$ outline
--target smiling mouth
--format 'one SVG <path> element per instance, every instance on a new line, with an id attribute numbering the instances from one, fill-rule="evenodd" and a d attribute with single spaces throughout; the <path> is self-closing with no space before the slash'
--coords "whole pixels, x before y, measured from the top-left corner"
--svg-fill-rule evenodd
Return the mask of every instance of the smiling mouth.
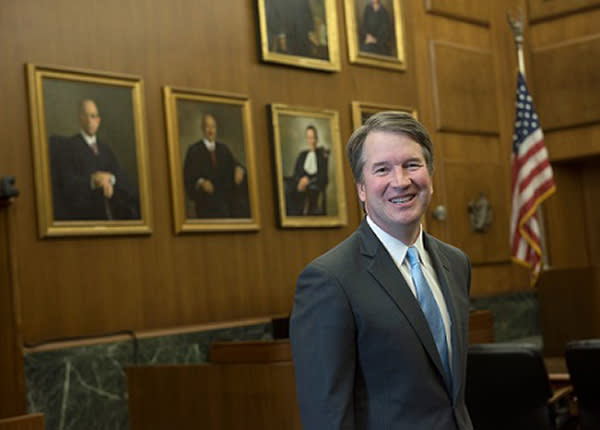
<path id="1" fill-rule="evenodd" d="M 395 204 L 403 204 L 412 201 L 415 197 L 414 193 L 413 195 L 406 196 L 400 197 L 396 197 L 388 200 L 392 203 Z"/>

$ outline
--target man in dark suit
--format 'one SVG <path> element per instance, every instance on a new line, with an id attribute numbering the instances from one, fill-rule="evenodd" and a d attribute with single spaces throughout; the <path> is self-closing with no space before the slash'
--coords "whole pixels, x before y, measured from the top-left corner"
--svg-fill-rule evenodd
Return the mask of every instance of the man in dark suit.
<path id="1" fill-rule="evenodd" d="M 190 146 L 186 154 L 184 164 L 184 184 L 187 195 L 195 204 L 196 218 L 214 218 L 249 217 L 248 190 L 246 175 L 246 171 L 240 163 L 236 160 L 231 151 L 224 143 L 216 141 L 217 131 L 217 123 L 213 114 L 206 114 L 203 118 L 203 126 L 204 138 Z"/>
<path id="2" fill-rule="evenodd" d="M 303 427 L 312 430 L 357 429 L 465 430 L 473 429 L 464 400 L 470 280 L 470 262 L 463 252 L 430 236 L 421 229 L 420 221 L 428 206 L 432 195 L 433 149 L 427 130 L 409 114 L 398 112 L 383 112 L 371 116 L 349 139 L 347 150 L 359 197 L 367 215 L 355 232 L 337 246 L 308 265 L 299 277 L 290 324 L 290 331 L 299 406 Z"/>
<path id="3" fill-rule="evenodd" d="M 269 40 L 269 47 L 271 51 L 304 57 L 318 57 L 317 52 L 317 43 L 314 25 L 314 20 L 308 0 L 266 0 L 265 5 L 267 20 L 267 29 Z"/>
<path id="4" fill-rule="evenodd" d="M 120 167 L 116 157 L 109 146 L 100 140 L 97 134 L 101 119 L 95 100 L 85 99 L 80 104 L 79 118 L 81 129 L 79 133 L 68 138 L 53 136 L 50 140 L 50 156 L 53 197 L 54 219 L 59 221 L 64 220 L 114 220 L 139 219 L 139 200 L 136 189 L 130 185 L 128 179 Z"/>
<path id="5" fill-rule="evenodd" d="M 391 48 L 390 43 L 392 40 L 393 31 L 391 18 L 388 12 L 380 0 L 370 0 L 364 9 L 362 17 L 360 32 L 360 51 L 363 52 L 391 56 Z"/>
<path id="6" fill-rule="evenodd" d="M 312 125 L 308 125 L 305 130 L 305 137 L 308 149 L 301 152 L 298 156 L 296 160 L 289 201 L 287 203 L 287 215 L 326 215 L 326 188 L 328 184 L 328 151 L 322 147 L 318 147 L 318 135 L 316 127 Z"/>

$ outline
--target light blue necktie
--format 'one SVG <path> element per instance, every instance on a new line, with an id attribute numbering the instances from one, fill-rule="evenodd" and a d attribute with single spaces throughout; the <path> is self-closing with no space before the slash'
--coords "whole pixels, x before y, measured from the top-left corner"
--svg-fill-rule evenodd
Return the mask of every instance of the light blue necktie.
<path id="1" fill-rule="evenodd" d="M 432 291 L 423 274 L 421 267 L 417 248 L 409 246 L 407 254 L 411 269 L 412 278 L 417 294 L 417 299 L 426 318 L 430 327 L 433 337 L 443 365 L 451 383 L 452 381 L 452 374 L 450 368 L 446 334 L 440 310 L 434 298 Z"/>

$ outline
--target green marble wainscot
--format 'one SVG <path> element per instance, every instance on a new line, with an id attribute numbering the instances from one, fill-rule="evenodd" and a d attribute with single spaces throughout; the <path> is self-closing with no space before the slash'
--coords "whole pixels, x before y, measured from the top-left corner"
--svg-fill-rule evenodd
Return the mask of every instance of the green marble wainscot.
<path id="1" fill-rule="evenodd" d="M 507 342 L 525 339 L 532 339 L 541 338 L 541 332 L 538 300 L 535 292 L 521 292 L 480 298 L 475 298 L 471 299 L 471 310 L 487 309 L 492 312 L 494 323 L 494 334 L 496 342 Z"/>
<path id="2" fill-rule="evenodd" d="M 142 339 L 27 353 L 25 357 L 26 388 L 29 412 L 45 413 L 46 430 L 124 430 L 128 429 L 128 399 L 125 367 L 137 364 L 190 364 L 207 362 L 210 343 L 217 341 L 250 340 L 266 340 L 272 338 L 272 327 L 270 323 Z"/>

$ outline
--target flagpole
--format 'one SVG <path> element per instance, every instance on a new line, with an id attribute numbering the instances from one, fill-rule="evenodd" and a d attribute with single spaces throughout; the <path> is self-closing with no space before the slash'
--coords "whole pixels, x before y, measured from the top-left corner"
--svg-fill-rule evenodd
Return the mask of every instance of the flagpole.
<path id="1" fill-rule="evenodd" d="M 507 13 L 507 17 L 508 23 L 513 33 L 515 44 L 517 49 L 518 69 L 525 79 L 526 75 L 523 47 L 524 36 L 523 38 L 524 18 L 522 5 L 519 9 L 519 16 L 518 20 L 511 17 L 509 13 Z M 547 253 L 546 242 L 544 219 L 544 216 L 540 206 L 535 213 L 538 220 L 540 231 L 540 246 L 542 254 L 542 270 L 548 269 L 549 265 Z"/>

